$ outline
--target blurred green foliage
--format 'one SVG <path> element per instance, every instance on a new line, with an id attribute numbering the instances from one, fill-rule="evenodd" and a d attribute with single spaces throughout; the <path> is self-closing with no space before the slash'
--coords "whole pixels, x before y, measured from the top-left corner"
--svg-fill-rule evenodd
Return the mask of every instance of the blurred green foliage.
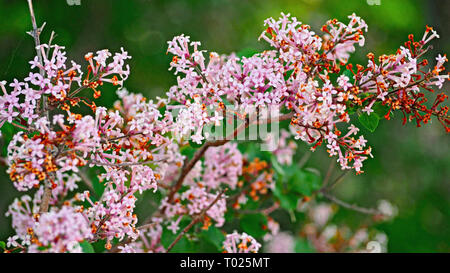
<path id="1" fill-rule="evenodd" d="M 68 57 L 82 63 L 85 52 L 108 48 L 113 51 L 123 47 L 134 57 L 130 62 L 132 73 L 125 85 L 130 91 L 143 93 L 148 97 L 162 96 L 177 79 L 168 69 L 171 56 L 166 55 L 167 41 L 182 32 L 202 42 L 203 48 L 220 53 L 240 52 L 264 49 L 266 45 L 256 39 L 264 29 L 263 20 L 269 17 L 278 17 L 281 12 L 290 13 L 301 21 L 311 25 L 317 32 L 325 21 L 332 18 L 346 20 L 346 16 L 354 12 L 366 20 L 369 26 L 365 47 L 357 50 L 350 61 L 365 63 L 365 55 L 370 51 L 376 54 L 393 53 L 406 40 L 409 32 L 421 37 L 426 24 L 434 26 L 442 37 L 433 43 L 436 52 L 445 53 L 450 49 L 448 23 L 450 4 L 444 1 L 382 0 L 380 5 L 370 5 L 364 0 L 341 1 L 321 0 L 253 0 L 249 1 L 235 0 L 81 0 L 81 6 L 69 6 L 66 1 L 35 0 L 35 11 L 39 25 L 47 22 L 41 41 L 47 41 L 52 30 L 57 33 L 56 43 L 66 46 Z M 363 128 L 362 132 L 374 149 L 374 159 L 366 160 L 363 175 L 347 175 L 344 181 L 335 190 L 336 195 L 343 200 L 369 207 L 374 205 L 378 199 L 386 199 L 399 206 L 399 215 L 395 220 L 378 226 L 389 236 L 388 250 L 394 252 L 450 252 L 450 162 L 448 137 L 436 121 L 422 128 L 417 128 L 412 124 L 401 126 L 400 116 L 395 116 L 391 121 L 381 120 L 374 134 Z M 26 1 L 0 0 L 0 79 L 9 81 L 26 77 L 28 73 L 28 62 L 33 56 L 33 40 L 25 32 L 31 29 Z M 11 233 L 10 220 L 3 216 L 13 198 L 18 195 L 8 178 L 5 166 L 0 166 L 0 238 L 4 239 Z M 305 167 L 314 167 L 325 173 L 330 161 L 322 147 L 311 156 Z M 359 226 L 365 216 L 341 208 L 334 219 L 355 227 Z M 112 90 L 103 90 L 99 104 L 111 106 L 116 97 Z M 302 144 L 296 159 L 300 159 L 308 150 L 308 146 Z M 306 242 L 298 241 L 295 248 L 305 251 L 309 249 Z M 203 236 L 219 236 L 213 233 Z M 338 170 L 332 177 L 340 175 Z M 138 209 L 138 213 L 149 214 Z M 2 149 L 6 143 L 1 142 Z"/>

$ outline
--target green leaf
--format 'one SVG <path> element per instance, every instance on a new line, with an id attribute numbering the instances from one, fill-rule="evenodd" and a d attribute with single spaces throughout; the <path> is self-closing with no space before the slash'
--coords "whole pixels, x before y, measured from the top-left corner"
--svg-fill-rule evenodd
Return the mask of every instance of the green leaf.
<path id="1" fill-rule="evenodd" d="M 298 201 L 298 197 L 292 192 L 287 192 L 283 189 L 283 185 L 281 181 L 279 180 L 278 180 L 273 191 L 275 197 L 277 197 L 280 202 L 280 206 L 285 209 L 289 210 L 293 210 L 296 209 Z"/>
<path id="2" fill-rule="evenodd" d="M 95 253 L 93 246 L 88 242 L 87 241 L 83 241 L 79 243 L 83 251 L 83 253 Z"/>
<path id="3" fill-rule="evenodd" d="M 351 83 L 354 76 L 352 72 L 349 70 L 347 69 L 341 74 L 347 76 L 349 78 L 349 82 Z"/>
<path id="4" fill-rule="evenodd" d="M 388 111 L 392 108 L 387 104 L 383 105 L 383 102 L 376 102 L 372 107 L 373 111 L 378 115 L 380 119 L 384 119 L 382 118 L 390 112 Z M 392 110 L 389 115 L 392 117 L 394 116 L 394 112 Z"/>
<path id="5" fill-rule="evenodd" d="M 196 150 L 197 149 L 195 149 L 189 145 L 190 146 L 185 146 L 180 149 L 180 153 L 183 155 L 189 157 L 187 158 L 191 158 L 194 154 Z"/>
<path id="6" fill-rule="evenodd" d="M 184 235 L 173 247 L 170 251 L 172 253 L 179 253 L 188 252 L 192 252 L 195 250 L 193 246 L 193 242 L 185 237 Z"/>
<path id="7" fill-rule="evenodd" d="M 283 195 L 280 199 L 279 197 L 280 205 L 281 207 L 286 209 L 289 210 L 295 210 L 297 207 L 298 202 L 299 198 L 298 196 L 292 193 L 290 193 Z"/>
<path id="8" fill-rule="evenodd" d="M 298 169 L 290 179 L 289 182 L 289 186 L 291 190 L 300 194 L 307 196 L 311 196 L 313 192 L 319 189 L 320 189 L 321 184 L 321 180 L 319 175 L 309 170 Z"/>
<path id="9" fill-rule="evenodd" d="M 383 106 L 382 102 L 378 102 L 374 104 L 372 108 L 376 114 L 380 117 L 380 119 L 386 115 L 389 112 L 390 106 L 386 104 L 384 105 Z"/>
<path id="10" fill-rule="evenodd" d="M 2 249 L 6 249 L 6 243 L 4 241 L 0 241 L 0 248 Z"/>
<path id="11" fill-rule="evenodd" d="M 211 243 L 216 247 L 218 251 L 221 251 L 223 242 L 225 240 L 225 236 L 222 232 L 221 230 L 216 227 L 212 226 L 211 226 L 206 230 L 202 231 L 202 237 L 206 240 Z"/>
<path id="12" fill-rule="evenodd" d="M 5 157 L 7 156 L 7 150 L 9 142 L 16 133 L 20 131 L 20 130 L 12 125 L 12 124 L 5 122 L 3 126 L 0 129 L 2 136 L 3 137 L 0 137 L 1 153 L 2 156 Z"/>
<path id="13" fill-rule="evenodd" d="M 96 196 L 99 198 L 101 197 L 106 187 L 106 186 L 99 181 L 98 176 L 102 171 L 100 167 L 98 167 L 94 166 L 93 168 L 89 168 L 88 170 L 88 174 L 90 179 L 92 183 L 93 188 Z"/>
<path id="14" fill-rule="evenodd" d="M 259 213 L 257 214 L 245 214 L 241 219 L 240 225 L 244 232 L 245 232 L 249 234 L 254 237 L 259 238 L 263 236 L 267 231 L 262 227 L 267 226 L 267 219 L 265 215 Z"/>
<path id="15" fill-rule="evenodd" d="M 379 123 L 380 118 L 378 114 L 374 112 L 373 112 L 369 115 L 366 113 L 360 114 L 358 118 L 359 122 L 366 128 L 370 131 L 373 132 L 375 131 Z"/>
<path id="16" fill-rule="evenodd" d="M 293 191 L 290 184 L 294 175 L 298 171 L 298 167 L 294 165 L 289 166 L 282 166 L 284 167 L 279 166 L 278 168 L 274 167 L 275 172 L 276 170 L 277 178 L 275 186 L 273 190 L 274 196 L 278 198 L 281 207 L 288 210 L 292 210 L 296 209 L 299 197 L 297 192 Z M 272 162 L 277 161 L 274 159 L 272 159 Z"/>
<path id="17" fill-rule="evenodd" d="M 106 246 L 106 239 L 102 239 L 95 242 L 92 242 L 91 244 L 93 248 L 95 253 L 102 253 L 106 251 L 105 244 Z M 115 245 L 120 242 L 117 241 L 116 243 L 117 238 L 114 238 L 112 242 L 111 241 L 112 245 Z"/>

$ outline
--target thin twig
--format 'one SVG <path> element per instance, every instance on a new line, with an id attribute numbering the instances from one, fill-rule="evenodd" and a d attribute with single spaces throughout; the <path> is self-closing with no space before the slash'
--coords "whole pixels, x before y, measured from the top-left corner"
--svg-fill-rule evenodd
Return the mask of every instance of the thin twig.
<path id="1" fill-rule="evenodd" d="M 72 98 L 77 94 L 83 90 L 88 88 L 89 86 L 89 84 L 85 85 L 84 84 L 82 85 L 76 89 L 71 93 L 67 96 L 70 98 Z M 95 77 L 90 80 L 90 83 L 95 82 L 100 78 L 100 74 L 97 74 Z"/>
<path id="2" fill-rule="evenodd" d="M 35 47 L 39 62 L 42 64 L 42 57 L 40 49 L 39 50 L 40 44 L 40 37 L 39 39 L 40 32 L 42 29 L 45 24 L 41 27 L 41 29 L 38 29 L 35 16 L 33 7 L 32 0 L 27 0 L 29 8 L 33 30 L 32 35 L 34 39 L 35 43 Z M 42 77 L 43 74 L 43 70 L 44 69 L 40 68 L 40 73 Z"/>
<path id="3" fill-rule="evenodd" d="M 86 185 L 91 191 L 95 192 L 94 189 L 93 184 L 92 182 L 86 174 L 82 171 L 81 170 L 78 174 L 83 181 Z"/>
<path id="4" fill-rule="evenodd" d="M 214 200 L 204 209 L 197 215 L 193 217 L 192 221 L 189 223 L 169 246 L 166 251 L 168 253 L 175 245 L 194 225 L 202 220 L 205 214 L 213 205 L 219 201 L 223 194 L 224 194 L 225 190 L 222 190 Z"/>
<path id="5" fill-rule="evenodd" d="M 356 205 L 347 203 L 346 202 L 341 200 L 330 194 L 325 191 L 322 192 L 322 193 L 324 197 L 337 204 L 343 207 L 360 213 L 373 215 L 382 214 L 376 209 L 360 207 Z"/>
<path id="6" fill-rule="evenodd" d="M 326 175 L 323 182 L 323 187 L 327 187 L 329 180 L 330 179 L 334 169 L 335 163 L 332 159 L 331 161 L 328 168 Z"/>
<path id="7" fill-rule="evenodd" d="M 13 122 L 11 122 L 11 126 L 12 125 L 18 128 L 22 129 L 26 131 L 31 131 L 31 128 L 23 126 L 24 125 L 20 125 Z"/>
<path id="8" fill-rule="evenodd" d="M 311 151 L 307 151 L 301 158 L 298 163 L 298 167 L 301 168 L 303 168 L 305 164 L 306 164 L 309 159 L 311 155 Z"/>
<path id="9" fill-rule="evenodd" d="M 239 214 L 250 214 L 261 213 L 267 215 L 271 214 L 273 211 L 277 210 L 280 206 L 279 202 L 275 202 L 272 206 L 262 209 L 256 210 L 243 210 L 239 211 Z"/>
<path id="10" fill-rule="evenodd" d="M 190 171 L 194 166 L 201 158 L 209 147 L 211 142 L 207 142 L 195 153 L 193 158 L 186 164 L 184 164 L 179 177 L 178 178 L 175 184 L 172 188 L 168 195 L 168 202 L 172 202 L 175 194 L 181 187 L 185 177 L 187 176 Z M 164 212 L 165 208 L 161 211 Z"/>
<path id="11" fill-rule="evenodd" d="M 390 95 L 398 91 L 402 90 L 406 90 L 406 89 L 417 85 L 421 85 L 419 84 L 426 80 L 426 78 L 422 78 L 424 79 L 419 80 L 408 85 L 404 87 L 400 87 L 392 90 L 388 92 L 388 95 Z"/>
<path id="12" fill-rule="evenodd" d="M 331 190 L 332 189 L 338 184 L 342 181 L 343 181 L 343 178 L 350 172 L 347 170 L 345 171 L 338 176 L 333 182 L 333 183 L 328 186 L 327 190 Z"/>
<path id="13" fill-rule="evenodd" d="M 43 194 L 42 199 L 39 210 L 39 213 L 44 213 L 48 211 L 49 205 L 50 200 L 52 192 L 51 193 L 51 188 L 50 186 L 46 184 L 44 189 L 44 193 Z"/>
<path id="14" fill-rule="evenodd" d="M 148 224 L 147 224 L 137 227 L 138 230 L 142 230 L 154 227 L 154 225 L 155 227 L 157 223 L 150 223 Z"/>
<path id="15" fill-rule="evenodd" d="M 33 36 L 35 43 L 36 51 L 38 59 L 41 64 L 43 63 L 42 59 L 42 55 L 40 49 L 40 41 L 39 36 L 41 31 L 45 24 L 39 29 L 38 29 L 35 16 L 33 7 L 32 0 L 27 0 L 33 29 Z M 49 203 L 51 196 L 51 187 L 47 180 L 44 186 L 44 192 L 40 206 L 39 210 L 40 214 L 48 211 Z M 43 110 L 46 111 L 47 106 L 47 102 L 44 96 L 42 98 Z M 40 75 L 43 76 L 44 72 L 40 66 Z M 48 120 L 51 120 L 48 111 L 47 116 Z"/>
<path id="16" fill-rule="evenodd" d="M 55 37 L 57 36 L 55 32 L 53 31 L 52 31 L 48 44 L 47 52 L 46 53 L 48 57 L 50 51 L 51 45 L 52 42 Z"/>
<path id="17" fill-rule="evenodd" d="M 152 163 L 164 161 L 164 159 L 159 159 L 161 160 L 150 160 L 146 161 L 130 162 L 116 163 L 102 162 L 89 160 L 88 163 L 89 164 L 99 165 L 101 166 L 120 167 L 130 166 L 139 165 L 150 164 Z"/>
<path id="18" fill-rule="evenodd" d="M 116 137 L 115 137 L 108 139 L 107 139 L 103 141 L 107 142 L 113 141 L 125 138 L 134 136 L 144 134 L 141 132 L 136 132 L 138 133 L 134 133 L 127 135 Z"/>

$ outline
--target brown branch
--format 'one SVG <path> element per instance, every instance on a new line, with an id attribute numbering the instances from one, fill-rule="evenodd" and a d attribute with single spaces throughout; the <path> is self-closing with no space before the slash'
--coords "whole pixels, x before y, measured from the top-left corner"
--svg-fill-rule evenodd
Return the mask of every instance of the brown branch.
<path id="1" fill-rule="evenodd" d="M 104 140 L 104 143 L 117 140 L 125 138 L 134 136 L 144 134 L 141 132 L 136 132 L 138 133 L 134 133 L 127 135 L 116 137 L 115 137 L 108 139 Z"/>
<path id="2" fill-rule="evenodd" d="M 211 146 L 211 142 L 207 142 L 195 153 L 193 158 L 186 164 L 184 165 L 178 178 L 175 184 L 172 188 L 168 195 L 168 202 L 172 202 L 175 194 L 181 187 L 184 180 L 184 179 L 192 169 L 197 162 L 202 158 L 207 149 Z"/>
<path id="3" fill-rule="evenodd" d="M 323 196 L 329 200 L 343 207 L 354 211 L 359 212 L 364 214 L 377 215 L 381 214 L 381 212 L 376 209 L 360 207 L 356 205 L 347 203 L 326 192 L 327 191 L 322 191 Z"/>
<path id="4" fill-rule="evenodd" d="M 44 192 L 42 198 L 39 210 L 39 213 L 44 213 L 48 211 L 50 199 L 51 197 L 51 190 L 52 190 L 50 185 L 46 184 L 45 184 L 44 188 Z"/>
<path id="5" fill-rule="evenodd" d="M 201 221 L 208 210 L 213 207 L 213 205 L 217 203 L 220 199 L 226 190 L 222 190 L 214 200 L 204 209 L 197 215 L 193 217 L 192 221 L 188 224 L 176 238 L 169 246 L 166 251 L 167 254 L 183 236 L 197 223 Z"/>
<path id="6" fill-rule="evenodd" d="M 270 214 L 274 211 L 278 209 L 280 206 L 279 202 L 275 202 L 272 206 L 263 209 L 255 210 L 243 210 L 239 211 L 239 214 L 251 214 L 260 213 L 264 214 L 268 216 Z"/>
<path id="7" fill-rule="evenodd" d="M 148 224 L 147 224 L 137 227 L 138 230 L 141 230 L 154 227 L 154 225 L 155 227 L 157 223 L 150 223 Z"/>
<path id="8" fill-rule="evenodd" d="M 39 50 L 40 44 L 40 40 L 39 36 L 41 31 L 45 24 L 39 29 L 38 29 L 35 16 L 33 7 L 32 0 L 27 0 L 30 14 L 33 29 L 32 33 L 31 33 L 34 39 L 35 43 L 35 47 L 39 62 L 42 64 L 42 57 L 40 49 Z M 40 72 L 41 76 L 42 76 L 44 72 L 42 68 L 40 68 Z"/>
<path id="9" fill-rule="evenodd" d="M 48 44 L 47 52 L 46 53 L 48 57 L 50 51 L 52 42 L 55 37 L 57 36 L 55 32 L 53 31 L 52 30 L 51 34 Z"/>
<path id="10" fill-rule="evenodd" d="M 17 124 L 13 122 L 10 123 L 10 124 L 16 127 L 26 131 L 31 131 L 32 129 L 28 127 L 26 127 L 22 125 Z"/>
<path id="11" fill-rule="evenodd" d="M 323 187 L 327 187 L 329 181 L 333 172 L 334 168 L 336 164 L 335 161 L 331 160 L 331 161 L 328 168 L 326 175 L 326 176 L 323 181 Z"/>
<path id="12" fill-rule="evenodd" d="M 120 167 L 130 166 L 139 165 L 149 164 L 151 163 L 165 161 L 162 159 L 160 160 L 152 160 L 137 162 L 132 162 L 114 163 L 104 162 L 94 161 L 90 160 L 86 162 L 89 164 L 92 164 L 101 166 Z"/>
<path id="13" fill-rule="evenodd" d="M 421 83 L 426 80 L 426 78 L 422 78 L 424 79 L 419 80 L 408 85 L 404 87 L 400 87 L 392 90 L 388 92 L 388 95 L 390 95 L 396 92 L 401 90 L 405 90 L 405 92 L 407 88 L 410 88 L 420 84 Z"/>
<path id="14" fill-rule="evenodd" d="M 91 191 L 95 192 L 92 181 L 90 179 L 83 171 L 79 171 L 81 172 L 78 172 L 78 174 L 83 181 L 86 185 Z"/>
<path id="15" fill-rule="evenodd" d="M 72 98 L 77 94 L 85 89 L 87 89 L 89 86 L 89 84 L 85 85 L 82 85 L 76 89 L 71 93 L 67 96 L 70 98 Z M 100 77 L 100 73 L 98 74 L 92 78 L 89 82 L 90 83 L 97 81 L 101 76 Z"/>
<path id="16" fill-rule="evenodd" d="M 33 7 L 32 0 L 27 0 L 33 29 L 32 33 L 35 43 L 36 51 L 39 61 L 42 65 L 42 55 L 40 49 L 40 41 L 39 36 L 41 31 L 45 24 L 39 29 L 38 29 L 35 16 Z M 44 192 L 40 206 L 39 210 L 40 214 L 48 211 L 49 203 L 51 196 L 51 187 L 48 182 L 44 186 Z M 43 110 L 46 111 L 47 105 L 46 98 L 42 96 Z M 39 68 L 41 76 L 43 76 L 44 72 L 42 68 Z M 47 111 L 47 117 L 49 121 L 50 119 L 49 114 Z"/>
<path id="17" fill-rule="evenodd" d="M 311 151 L 307 151 L 301 158 L 298 163 L 298 168 L 303 168 L 304 166 L 307 162 L 311 156 Z"/>
<path id="18" fill-rule="evenodd" d="M 337 177 L 332 184 L 328 186 L 328 190 L 330 190 L 336 186 L 336 185 L 342 181 L 343 181 L 343 178 L 349 173 L 348 170 L 346 170 Z"/>
<path id="19" fill-rule="evenodd" d="M 381 214 L 381 213 L 378 209 L 360 207 L 356 205 L 352 204 L 350 204 L 337 198 L 329 193 L 329 189 L 330 190 L 343 180 L 344 176 L 350 172 L 346 171 L 342 173 L 330 184 L 328 182 L 323 184 L 323 186 L 318 190 L 313 193 L 313 195 L 316 195 L 320 193 L 327 199 L 337 204 L 338 205 L 351 210 L 359 212 L 364 214 L 377 215 Z"/>

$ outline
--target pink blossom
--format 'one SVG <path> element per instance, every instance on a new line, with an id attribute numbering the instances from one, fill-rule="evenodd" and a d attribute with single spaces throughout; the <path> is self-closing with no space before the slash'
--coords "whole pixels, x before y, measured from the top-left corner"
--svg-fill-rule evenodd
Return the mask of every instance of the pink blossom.
<path id="1" fill-rule="evenodd" d="M 257 253 L 261 246 L 253 237 L 245 233 L 240 234 L 235 231 L 235 232 L 226 235 L 226 238 L 223 244 L 224 251 L 228 253 Z"/>

